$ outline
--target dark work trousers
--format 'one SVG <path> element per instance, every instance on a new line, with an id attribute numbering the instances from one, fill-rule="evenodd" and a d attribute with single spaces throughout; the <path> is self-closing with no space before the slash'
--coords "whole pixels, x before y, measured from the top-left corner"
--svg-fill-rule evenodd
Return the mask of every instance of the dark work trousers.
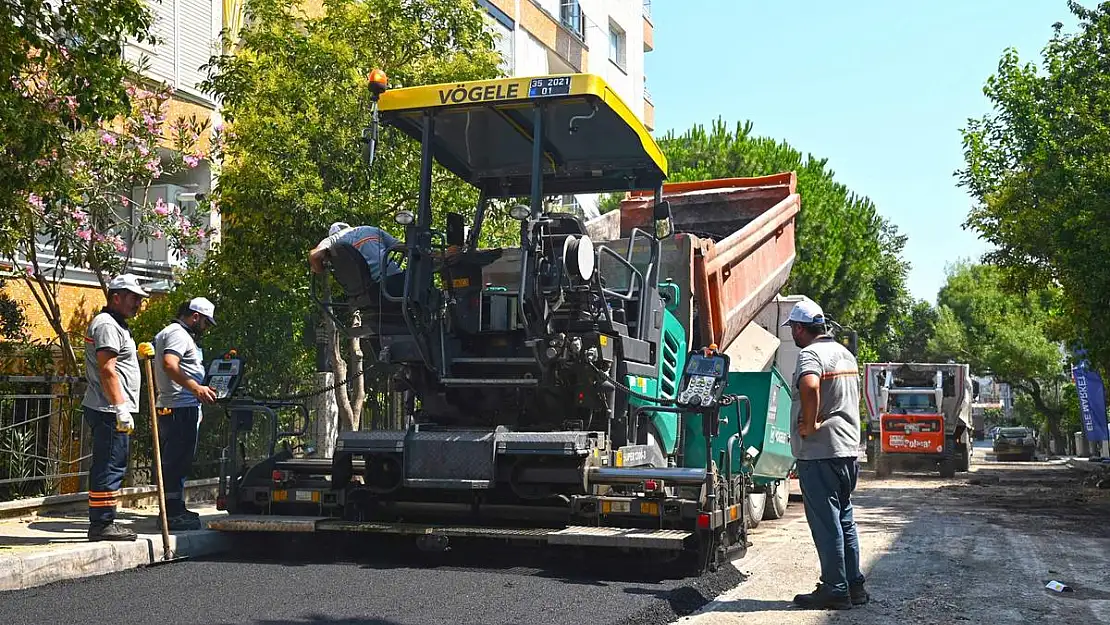
<path id="1" fill-rule="evenodd" d="M 168 517 L 180 516 L 186 512 L 184 494 L 185 481 L 192 467 L 197 447 L 200 412 L 199 407 L 159 408 L 159 437 L 161 448 L 162 471 Z"/>
<path id="2" fill-rule="evenodd" d="M 114 522 L 119 501 L 121 485 L 127 469 L 129 449 L 129 434 L 116 431 L 116 414 L 109 412 L 103 412 L 84 407 L 83 415 L 92 432 L 92 464 L 89 475 L 89 522 L 94 525 L 106 525 Z"/>
<path id="3" fill-rule="evenodd" d="M 859 473 L 859 464 L 857 458 L 835 458 L 818 460 L 797 460 L 797 471 L 803 495 L 805 513 L 819 557 L 821 569 L 821 581 L 833 595 L 847 596 L 849 584 L 863 584 L 864 577 L 860 569 L 860 553 L 857 529 L 854 521 L 851 495 L 856 486 Z"/>

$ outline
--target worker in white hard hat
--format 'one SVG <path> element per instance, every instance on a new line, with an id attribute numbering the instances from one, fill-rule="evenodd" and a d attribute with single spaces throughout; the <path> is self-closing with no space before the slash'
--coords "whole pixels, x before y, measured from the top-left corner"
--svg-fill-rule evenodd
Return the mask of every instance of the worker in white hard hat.
<path id="1" fill-rule="evenodd" d="M 122 481 L 127 469 L 130 435 L 134 428 L 134 415 L 138 413 L 140 374 L 137 347 L 126 321 L 138 314 L 142 301 L 150 295 L 140 286 L 136 275 L 126 274 L 113 278 L 107 285 L 107 304 L 92 320 L 84 338 L 85 369 L 88 386 L 82 403 L 84 419 L 91 429 L 93 439 L 92 462 L 89 473 L 89 520 L 88 539 L 92 541 L 134 541 L 137 535 L 130 529 L 115 523 Z"/>
<path id="2" fill-rule="evenodd" d="M 215 390 L 203 384 L 205 372 L 203 353 L 196 340 L 216 323 L 213 303 L 205 297 L 196 297 L 182 303 L 178 308 L 176 318 L 155 337 L 155 375 L 158 388 L 157 406 L 168 528 L 173 531 L 200 529 L 199 515 L 187 509 L 184 493 L 185 482 L 195 457 L 199 428 L 202 419 L 201 404 L 213 404 L 216 400 Z"/>
<path id="3" fill-rule="evenodd" d="M 791 444 L 804 501 L 806 517 L 819 557 L 821 576 L 815 592 L 796 595 L 793 603 L 808 609 L 847 609 L 869 602 L 860 565 L 860 547 L 851 498 L 859 476 L 858 452 L 860 443 L 859 376 L 856 357 L 827 331 L 828 320 L 818 304 L 807 298 L 796 304 L 783 326 L 790 326 L 794 343 L 800 348 L 792 384 L 792 427 Z"/>

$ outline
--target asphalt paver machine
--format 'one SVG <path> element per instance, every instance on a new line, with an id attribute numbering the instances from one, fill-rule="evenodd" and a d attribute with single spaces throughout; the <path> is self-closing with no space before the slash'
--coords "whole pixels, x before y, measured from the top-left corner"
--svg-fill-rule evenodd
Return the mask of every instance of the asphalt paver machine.
<path id="1" fill-rule="evenodd" d="M 490 538 L 576 548 L 637 550 L 664 561 L 679 559 L 702 571 L 747 550 L 746 495 L 753 489 L 752 465 L 743 438 L 753 420 L 749 398 L 728 393 L 730 361 L 723 349 L 785 282 L 794 258 L 793 225 L 799 204 L 792 175 L 665 188 L 667 161 L 640 121 L 600 77 L 576 74 L 382 90 L 375 117 L 420 144 L 419 197 L 414 209 L 397 213 L 403 241 L 382 258 L 404 270 L 397 278 L 374 282 L 359 251 L 341 245 L 330 253 L 329 267 L 344 296 L 319 299 L 322 309 L 362 342 L 378 366 L 389 370 L 391 397 L 404 417 L 404 428 L 340 433 L 332 459 L 305 457 L 277 448 L 257 462 L 230 452 L 220 501 L 231 514 L 210 524 L 213 529 L 236 532 L 361 532 L 411 535 L 433 547 L 458 538 Z M 598 239 L 580 216 L 546 208 L 551 196 L 630 192 L 616 236 Z M 435 215 L 433 173 L 436 163 L 478 189 L 481 199 L 468 223 L 460 214 Z M 483 223 L 494 210 L 519 220 L 519 246 L 480 250 Z M 716 219 L 699 223 L 717 234 L 669 232 L 694 213 L 672 214 L 670 196 L 683 207 L 713 199 Z M 233 428 L 229 448 L 234 451 L 244 430 Z M 731 215 L 740 203 L 750 211 Z"/>

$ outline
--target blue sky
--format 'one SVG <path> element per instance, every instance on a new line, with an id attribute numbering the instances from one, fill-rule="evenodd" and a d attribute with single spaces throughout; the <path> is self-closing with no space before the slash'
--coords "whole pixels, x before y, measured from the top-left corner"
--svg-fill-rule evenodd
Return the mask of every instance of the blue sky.
<path id="1" fill-rule="evenodd" d="M 1061 21 L 1071 30 L 1075 25 L 1064 0 L 772 0 L 654 0 L 655 51 L 647 53 L 646 76 L 656 109 L 656 136 L 722 117 L 727 121 L 752 120 L 755 134 L 785 140 L 804 153 L 827 158 L 838 180 L 874 201 L 880 212 L 909 236 L 905 257 L 913 264 L 908 286 L 915 297 L 933 301 L 944 280 L 945 265 L 963 258 L 977 259 L 988 247 L 971 232 L 960 228 L 972 203 L 952 174 L 962 166 L 960 127 L 990 110 L 981 89 L 1006 47 L 1015 47 L 1024 60 L 1037 60 L 1055 22 Z"/>

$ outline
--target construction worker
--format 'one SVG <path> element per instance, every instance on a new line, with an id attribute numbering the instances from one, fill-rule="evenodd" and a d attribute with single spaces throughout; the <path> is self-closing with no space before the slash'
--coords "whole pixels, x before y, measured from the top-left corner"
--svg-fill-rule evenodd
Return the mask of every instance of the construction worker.
<path id="1" fill-rule="evenodd" d="M 403 272 L 397 264 L 384 258 L 389 250 L 399 242 L 382 229 L 372 226 L 362 226 L 352 227 L 343 222 L 334 222 L 329 229 L 329 236 L 321 241 L 309 254 L 310 267 L 314 273 L 323 273 L 325 255 L 332 246 L 341 243 L 347 243 L 358 249 L 367 262 L 371 277 L 376 282 L 383 283 L 383 274 L 382 263 L 385 262 L 384 279 L 388 294 L 400 295 L 403 289 Z"/>
<path id="2" fill-rule="evenodd" d="M 121 485 L 127 468 L 130 434 L 134 428 L 134 414 L 138 413 L 140 374 L 137 349 L 126 321 L 138 313 L 143 299 L 149 296 L 133 274 L 125 274 L 113 278 L 108 284 L 107 306 L 90 322 L 85 338 L 85 366 L 88 385 L 82 404 L 85 420 L 91 429 L 93 438 L 92 461 L 89 476 L 89 541 L 132 541 L 136 539 L 136 532 L 115 523 Z"/>
<path id="3" fill-rule="evenodd" d="M 860 427 L 858 366 L 854 355 L 827 332 L 825 314 L 815 302 L 805 299 L 794 306 L 784 326 L 790 326 L 795 344 L 800 348 L 792 384 L 793 406 L 791 443 L 803 496 L 805 513 L 820 561 L 821 577 L 814 592 L 794 596 L 794 603 L 807 609 L 846 609 L 869 602 L 860 565 L 859 543 L 851 499 L 859 474 Z"/>
<path id="4" fill-rule="evenodd" d="M 199 428 L 202 418 L 200 405 L 216 403 L 216 392 L 203 384 L 205 369 L 203 353 L 195 340 L 215 324 L 213 303 L 205 297 L 196 297 L 179 305 L 175 320 L 156 335 L 154 342 L 156 367 L 155 374 L 158 390 L 156 405 L 158 412 L 163 482 L 165 490 L 167 523 L 170 530 L 177 531 L 200 529 L 199 514 L 186 509 L 184 493 L 185 482 L 195 457 Z"/>

